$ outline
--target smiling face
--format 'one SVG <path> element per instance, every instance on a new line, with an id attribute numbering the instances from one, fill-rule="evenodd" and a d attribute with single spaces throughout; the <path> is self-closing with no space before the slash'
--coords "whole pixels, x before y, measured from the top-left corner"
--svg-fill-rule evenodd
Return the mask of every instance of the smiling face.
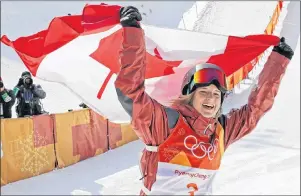
<path id="1" fill-rule="evenodd" d="M 203 87 L 198 87 L 195 91 L 192 103 L 193 107 L 201 114 L 205 117 L 208 118 L 216 117 L 216 115 L 221 106 L 221 92 L 215 85 L 211 84 L 211 85 Z"/>

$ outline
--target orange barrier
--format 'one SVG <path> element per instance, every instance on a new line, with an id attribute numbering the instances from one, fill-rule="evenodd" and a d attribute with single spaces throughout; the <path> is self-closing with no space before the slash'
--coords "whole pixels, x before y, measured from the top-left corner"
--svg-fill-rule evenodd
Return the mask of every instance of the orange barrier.
<path id="1" fill-rule="evenodd" d="M 56 137 L 55 149 L 59 168 L 65 167 L 76 163 L 80 161 L 94 156 L 102 153 L 108 150 L 106 120 L 100 116 L 94 113 L 90 113 L 90 109 L 86 109 L 82 110 L 75 111 L 59 114 L 53 114 L 54 130 Z"/>
<path id="2" fill-rule="evenodd" d="M 132 141 L 134 141 L 138 139 L 137 135 L 136 134 L 133 130 L 130 124 L 118 124 L 110 122 L 108 122 L 108 137 L 110 149 L 113 149 L 119 147 Z"/>
<path id="3" fill-rule="evenodd" d="M 232 90 L 236 85 L 242 81 L 242 80 L 247 78 L 248 74 L 254 67 L 258 62 L 262 56 L 264 54 L 262 54 L 260 55 L 252 61 L 248 63 L 242 67 L 232 74 L 227 77 L 227 80 L 228 90 Z M 273 34 L 276 25 L 278 21 L 279 17 L 282 7 L 283 0 L 279 0 L 277 6 L 274 11 L 273 14 L 273 15 L 269 23 L 264 31 L 265 34 L 269 34 L 269 35 Z"/>
<path id="4" fill-rule="evenodd" d="M 1 159 L 1 186 L 6 184 L 12 182 L 31 177 L 53 170 L 57 165 L 60 168 L 73 164 L 81 160 L 101 154 L 108 151 L 108 120 L 89 109 L 85 109 L 67 113 L 35 116 L 30 118 L 5 119 L 1 120 L 1 137 L 3 156 Z"/>
<path id="5" fill-rule="evenodd" d="M 53 126 L 52 121 L 49 115 L 42 115 L 31 118 L 9 119 L 1 120 L 1 137 L 3 156 L 1 159 L 1 185 L 28 178 L 42 174 L 51 171 L 55 168 L 55 158 L 53 134 Z"/>
<path id="6" fill-rule="evenodd" d="M 97 113 L 89 109 L 91 121 L 90 119 L 91 125 L 92 138 L 94 145 L 95 143 L 95 154 L 94 156 L 101 154 L 109 150 L 109 143 L 107 135 L 108 135 L 108 120 L 103 117 Z"/>

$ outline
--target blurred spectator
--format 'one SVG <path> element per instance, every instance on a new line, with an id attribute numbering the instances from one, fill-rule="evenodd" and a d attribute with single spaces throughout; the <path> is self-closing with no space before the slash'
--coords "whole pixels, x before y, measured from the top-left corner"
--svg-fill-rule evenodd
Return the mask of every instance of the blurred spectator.
<path id="1" fill-rule="evenodd" d="M 26 71 L 21 74 L 21 77 L 13 90 L 17 100 L 16 112 L 18 117 L 23 117 L 35 115 L 39 115 L 45 113 L 46 113 L 43 109 L 42 102 L 41 104 L 40 99 L 44 99 L 46 97 L 46 93 L 42 88 L 41 86 L 37 84 L 33 84 L 33 80 L 31 75 L 30 72 Z"/>
<path id="2" fill-rule="evenodd" d="M 15 102 L 15 96 L 12 90 L 5 88 L 4 84 L 1 77 L 0 78 L 0 118 L 10 118 L 12 117 L 12 113 L 11 109 Z"/>

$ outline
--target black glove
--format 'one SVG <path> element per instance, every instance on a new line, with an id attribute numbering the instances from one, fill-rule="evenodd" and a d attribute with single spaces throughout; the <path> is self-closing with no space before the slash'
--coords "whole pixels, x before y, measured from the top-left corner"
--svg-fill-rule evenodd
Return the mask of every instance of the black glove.
<path id="1" fill-rule="evenodd" d="M 23 85 L 24 83 L 23 82 L 23 78 L 19 78 L 19 80 L 16 86 L 19 87 Z"/>
<path id="2" fill-rule="evenodd" d="M 120 10 L 120 22 L 123 27 L 132 27 L 141 28 L 140 25 L 138 21 L 141 21 L 142 19 L 142 17 L 137 8 L 136 8 L 132 6 L 127 6 L 129 7 L 122 7 Z"/>
<path id="3" fill-rule="evenodd" d="M 274 46 L 273 51 L 274 51 L 280 54 L 281 55 L 282 55 L 291 60 L 294 54 L 294 52 L 291 48 L 286 42 L 285 44 L 285 39 L 283 36 L 280 40 L 280 43 L 276 46 Z"/>

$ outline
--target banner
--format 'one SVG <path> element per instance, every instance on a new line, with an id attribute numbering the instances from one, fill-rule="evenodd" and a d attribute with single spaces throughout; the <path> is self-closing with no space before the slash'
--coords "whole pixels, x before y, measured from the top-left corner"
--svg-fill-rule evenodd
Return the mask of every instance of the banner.
<path id="1" fill-rule="evenodd" d="M 42 115 L 31 118 L 7 119 L 1 121 L 1 137 L 3 156 L 1 159 L 1 185 L 28 178 L 42 174 L 51 171 L 55 168 L 55 159 L 53 134 L 52 133 L 53 127 L 51 121 L 50 116 L 46 115 Z"/>
<path id="2" fill-rule="evenodd" d="M 133 130 L 130 124 L 125 123 L 123 124 L 118 124 L 111 122 L 109 122 L 108 127 L 108 135 L 109 139 L 110 149 L 114 149 L 130 142 L 133 141 L 137 140 L 138 138 L 136 134 Z"/>
<path id="3" fill-rule="evenodd" d="M 107 141 L 106 137 L 107 133 L 106 128 L 106 123 L 104 119 L 97 115 L 93 113 L 90 119 L 90 109 L 85 109 L 83 110 L 74 111 L 60 114 L 53 114 L 54 130 L 56 137 L 56 141 L 55 145 L 57 158 L 58 162 L 58 167 L 60 168 L 68 166 L 88 158 L 107 151 Z"/>
<path id="4" fill-rule="evenodd" d="M 94 156 L 101 154 L 109 150 L 109 146 L 108 139 L 107 134 L 108 136 L 108 120 L 101 116 L 97 113 L 92 110 L 88 110 L 90 111 L 91 123 L 92 138 L 95 145 L 95 149 L 96 151 Z"/>

